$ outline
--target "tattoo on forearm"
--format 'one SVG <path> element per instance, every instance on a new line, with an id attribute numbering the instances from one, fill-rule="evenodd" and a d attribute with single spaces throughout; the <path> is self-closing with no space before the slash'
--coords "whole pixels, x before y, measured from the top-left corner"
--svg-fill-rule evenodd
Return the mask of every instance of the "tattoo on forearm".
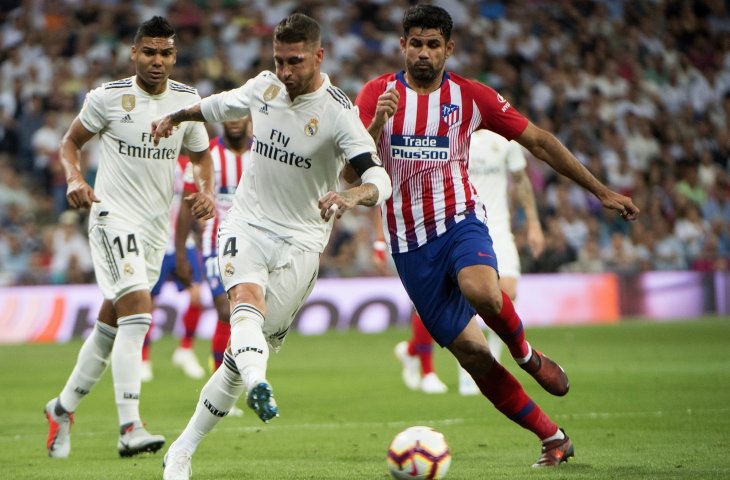
<path id="1" fill-rule="evenodd" d="M 177 125 L 183 122 L 190 121 L 204 121 L 202 113 L 198 110 L 193 109 L 189 108 L 185 108 L 175 112 L 170 115 L 172 122 Z"/>

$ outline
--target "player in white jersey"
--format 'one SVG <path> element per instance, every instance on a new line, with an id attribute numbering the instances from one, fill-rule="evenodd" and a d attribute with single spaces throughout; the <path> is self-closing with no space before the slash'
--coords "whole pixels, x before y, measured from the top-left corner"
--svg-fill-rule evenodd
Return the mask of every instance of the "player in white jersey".
<path id="1" fill-rule="evenodd" d="M 317 276 L 320 255 L 327 243 L 332 226 L 329 220 L 358 205 L 375 206 L 391 195 L 390 180 L 375 154 L 375 145 L 346 95 L 332 84 L 320 68 L 324 56 L 318 23 L 304 14 L 295 13 L 280 22 L 275 29 L 273 49 L 276 73 L 265 71 L 236 89 L 206 98 L 200 103 L 166 116 L 151 124 L 155 139 L 166 137 L 179 122 L 191 120 L 218 122 L 251 115 L 253 126 L 252 163 L 235 194 L 233 205 L 219 231 L 218 263 L 231 306 L 231 345 L 222 365 L 203 388 L 194 414 L 184 431 L 170 447 L 165 457 L 164 479 L 189 479 L 192 455 L 202 439 L 231 408 L 245 389 L 248 404 L 265 423 L 279 414 L 266 374 L 269 349 L 279 349 L 297 312 L 311 291 Z M 363 184 L 343 191 L 337 191 L 339 175 L 347 164 L 349 181 L 359 175 Z"/>
<path id="2" fill-rule="evenodd" d="M 104 296 L 97 323 L 81 348 L 74 368 L 59 396 L 47 402 L 45 412 L 49 425 L 47 448 L 50 457 L 67 457 L 70 452 L 70 429 L 75 411 L 81 401 L 98 382 L 110 361 L 120 428 L 118 451 L 121 456 L 129 456 L 146 451 L 157 451 L 164 443 L 164 436 L 147 433 L 139 414 L 141 351 L 143 340 L 151 321 L 152 302 L 150 292 L 157 279 L 165 249 L 169 225 L 169 209 L 173 194 L 173 171 L 182 145 L 187 148 L 194 163 L 200 191 L 191 202 L 194 214 L 206 219 L 213 214 L 212 173 L 207 134 L 202 125 L 192 122 L 180 125 L 162 143 L 154 142 L 149 130 L 149 122 L 164 111 L 190 104 L 200 99 L 195 89 L 168 79 L 176 58 L 175 30 L 164 18 L 155 17 L 140 26 L 131 49 L 131 58 L 136 70 L 136 76 L 106 84 L 90 92 L 79 114 L 73 121 L 61 143 L 60 156 L 68 184 L 67 199 L 73 208 L 90 208 L 89 236 L 96 277 Z M 96 134 L 100 137 L 101 159 L 94 189 L 84 181 L 80 168 L 80 148 Z"/>

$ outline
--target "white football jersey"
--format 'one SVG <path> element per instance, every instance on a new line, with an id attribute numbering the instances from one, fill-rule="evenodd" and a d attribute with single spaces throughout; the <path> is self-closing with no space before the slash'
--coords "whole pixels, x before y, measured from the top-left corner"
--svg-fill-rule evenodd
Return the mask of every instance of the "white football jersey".
<path id="1" fill-rule="evenodd" d="M 526 161 L 521 147 L 516 141 L 509 141 L 500 135 L 489 130 L 483 129 L 474 132 L 471 136 L 471 141 L 469 153 L 469 166 L 468 171 L 470 180 L 486 207 L 488 220 L 487 224 L 491 230 L 506 225 L 509 230 L 510 216 L 508 197 L 508 189 L 509 173 L 522 170 L 526 167 Z"/>
<path id="2" fill-rule="evenodd" d="M 253 143 L 251 149 L 251 164 L 236 192 L 232 208 L 224 222 L 244 222 L 271 231 L 304 250 L 321 252 L 327 243 L 333 222 L 323 222 L 317 200 L 329 191 L 337 191 L 339 173 L 347 161 L 363 153 L 375 154 L 375 144 L 360 120 L 356 110 L 344 92 L 331 84 L 327 76 L 322 74 L 324 81 L 318 91 L 298 96 L 292 103 L 283 84 L 271 71 L 264 71 L 238 88 L 202 99 L 201 110 L 206 121 L 219 122 L 251 115 L 253 126 Z"/>
<path id="3" fill-rule="evenodd" d="M 182 145 L 192 152 L 200 152 L 208 148 L 208 136 L 203 124 L 196 122 L 186 122 L 176 127 L 170 137 L 161 139 L 158 146 L 154 146 L 150 130 L 151 122 L 165 114 L 197 102 L 200 98 L 195 89 L 181 83 L 170 80 L 164 92 L 158 95 L 151 95 L 140 88 L 133 77 L 104 84 L 88 93 L 84 105 L 79 114 L 80 121 L 88 131 L 99 134 L 101 149 L 101 157 L 94 187 L 95 194 L 102 202 L 92 205 L 90 227 L 99 221 L 127 225 L 145 235 L 145 240 L 155 247 L 164 248 L 168 238 L 170 206 L 173 195 L 174 171 Z"/>

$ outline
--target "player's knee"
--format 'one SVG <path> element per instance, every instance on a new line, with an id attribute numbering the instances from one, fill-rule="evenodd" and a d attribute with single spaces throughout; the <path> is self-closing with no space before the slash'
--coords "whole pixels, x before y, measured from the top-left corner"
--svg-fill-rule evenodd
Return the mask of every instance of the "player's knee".
<path id="1" fill-rule="evenodd" d="M 467 294 L 465 293 L 466 298 L 481 316 L 489 316 L 498 314 L 501 311 L 503 303 L 503 299 L 500 291 L 495 289 L 485 288 L 483 289 L 474 290 Z"/>
<path id="2" fill-rule="evenodd" d="M 479 345 L 472 345 L 472 347 L 462 352 L 460 356 L 459 361 L 462 367 L 473 376 L 481 376 L 490 369 L 495 360 L 487 346 Z"/>

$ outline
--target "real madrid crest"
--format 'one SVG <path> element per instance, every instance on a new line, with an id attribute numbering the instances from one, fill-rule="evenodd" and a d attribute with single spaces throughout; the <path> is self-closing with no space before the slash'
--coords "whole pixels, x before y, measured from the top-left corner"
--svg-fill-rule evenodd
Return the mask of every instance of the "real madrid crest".
<path id="1" fill-rule="evenodd" d="M 311 118 L 304 128 L 304 133 L 308 136 L 312 137 L 316 135 L 318 131 L 318 125 L 319 121 L 315 118 Z"/>
<path id="2" fill-rule="evenodd" d="M 263 96 L 264 100 L 268 102 L 275 98 L 278 94 L 280 90 L 280 86 L 276 85 L 269 85 L 264 92 Z"/>
<path id="3" fill-rule="evenodd" d="M 129 263 L 125 263 L 123 267 L 123 271 L 126 276 L 130 276 L 134 275 L 134 268 Z"/>
<path id="4" fill-rule="evenodd" d="M 121 100 L 121 104 L 123 109 L 128 112 L 132 111 L 135 108 L 136 100 L 135 96 L 132 94 L 123 94 Z"/>
<path id="5" fill-rule="evenodd" d="M 228 277 L 232 276 L 235 272 L 235 269 L 231 263 L 227 263 L 224 268 L 224 275 Z"/>

